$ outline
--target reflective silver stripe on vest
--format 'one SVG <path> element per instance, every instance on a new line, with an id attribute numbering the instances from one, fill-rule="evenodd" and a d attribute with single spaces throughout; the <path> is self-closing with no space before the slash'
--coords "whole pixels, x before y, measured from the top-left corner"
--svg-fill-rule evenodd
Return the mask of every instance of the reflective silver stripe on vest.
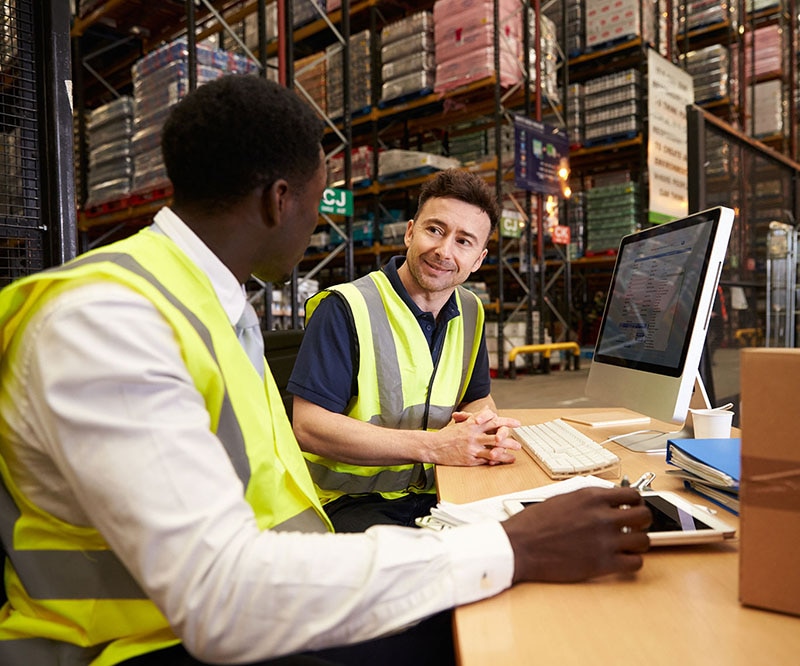
<path id="1" fill-rule="evenodd" d="M 0 481 L 0 533 L 6 552 L 27 592 L 32 598 L 51 599 L 143 599 L 147 597 L 125 567 L 111 550 L 78 551 L 66 550 L 18 550 L 13 546 L 14 525 L 21 515 L 19 509 L 4 484 Z"/>
<path id="2" fill-rule="evenodd" d="M 411 415 L 403 413 L 403 400 L 402 381 L 395 341 L 381 295 L 374 281 L 368 276 L 353 282 L 363 296 L 368 310 L 375 359 L 381 363 L 381 371 L 378 376 L 379 406 L 379 413 L 370 418 L 368 422 L 382 426 L 409 429 L 418 428 L 421 421 L 415 423 L 410 420 Z"/>
<path id="3" fill-rule="evenodd" d="M 0 664 L 7 666 L 84 666 L 94 660 L 105 648 L 107 643 L 89 647 L 83 647 L 68 643 L 41 638 L 29 638 L 27 639 L 0 640 Z"/>
<path id="4" fill-rule="evenodd" d="M 313 507 L 310 507 L 304 511 L 271 528 L 273 531 L 286 532 L 318 532 L 327 533 L 328 530 Z"/>
<path id="5" fill-rule="evenodd" d="M 68 550 L 19 550 L 14 547 L 14 526 L 21 513 L 4 485 L 0 482 L 0 533 L 6 552 L 25 587 L 26 591 L 32 598 L 53 599 L 146 599 L 146 595 L 114 553 L 109 550 L 76 551 Z M 131 256 L 123 253 L 98 253 L 49 270 L 55 273 L 89 263 L 112 262 L 144 278 L 160 291 L 190 322 L 203 340 L 213 358 L 217 360 L 210 333 L 201 321 L 189 310 L 148 271 Z M 238 476 L 246 488 L 250 476 L 249 461 L 246 454 L 243 435 L 226 390 L 221 408 L 217 434 L 231 460 Z M 279 531 L 321 531 L 320 518 L 312 508 L 272 528 Z"/>
<path id="6" fill-rule="evenodd" d="M 482 306 L 474 295 L 466 289 L 459 286 L 458 288 L 461 305 L 461 313 L 463 320 L 462 326 L 464 341 L 463 350 L 462 373 L 459 395 L 460 397 L 466 389 L 467 375 L 470 369 L 470 363 L 472 356 L 472 352 L 475 342 L 475 337 L 481 335 L 483 330 L 477 331 L 478 313 L 478 308 Z"/>
<path id="7" fill-rule="evenodd" d="M 434 486 L 434 473 L 427 473 L 421 463 L 415 463 L 407 469 L 399 471 L 391 470 L 382 470 L 375 474 L 365 476 L 335 471 L 323 465 L 307 460 L 307 464 L 312 477 L 317 486 L 327 490 L 338 490 L 350 494 L 393 492 L 403 491 L 412 488 L 419 492 L 427 492 L 432 490 Z"/>
<path id="8" fill-rule="evenodd" d="M 386 309 L 377 286 L 371 277 L 367 276 L 354 282 L 364 299 L 370 314 L 370 322 L 375 358 L 380 359 L 381 371 L 378 377 L 379 413 L 369 418 L 368 422 L 380 426 L 411 430 L 422 427 L 426 406 L 422 404 L 403 407 L 402 379 L 394 337 Z M 476 332 L 478 314 L 476 298 L 465 289 L 459 287 L 461 299 L 463 323 L 462 375 L 458 395 L 462 394 L 465 389 Z M 428 427 L 439 430 L 448 423 L 452 415 L 453 405 L 430 405 L 428 409 Z"/>

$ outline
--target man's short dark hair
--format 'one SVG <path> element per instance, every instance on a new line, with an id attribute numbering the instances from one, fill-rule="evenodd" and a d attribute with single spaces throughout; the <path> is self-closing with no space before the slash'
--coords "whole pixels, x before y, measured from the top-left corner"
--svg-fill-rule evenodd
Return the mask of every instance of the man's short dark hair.
<path id="1" fill-rule="evenodd" d="M 488 215 L 491 224 L 490 235 L 496 228 L 499 220 L 500 210 L 495 192 L 484 179 L 473 173 L 456 169 L 450 169 L 439 172 L 422 185 L 418 201 L 417 213 L 430 198 L 452 198 L 476 206 Z"/>
<path id="2" fill-rule="evenodd" d="M 236 202 L 259 185 L 267 187 L 282 177 L 300 188 L 319 166 L 323 124 L 311 107 L 300 99 L 294 92 L 276 83 L 254 75 L 227 75 L 199 87 L 180 101 L 171 112 L 162 131 L 162 151 L 167 173 L 173 184 L 175 203 L 197 203 L 218 206 Z"/>

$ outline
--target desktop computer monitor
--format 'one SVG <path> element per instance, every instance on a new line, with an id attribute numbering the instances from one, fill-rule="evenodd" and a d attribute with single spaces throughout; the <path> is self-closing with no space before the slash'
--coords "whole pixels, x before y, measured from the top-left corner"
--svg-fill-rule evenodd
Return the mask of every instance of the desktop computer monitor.
<path id="1" fill-rule="evenodd" d="M 733 223 L 734 213 L 730 208 L 717 207 L 626 236 L 621 240 L 586 387 L 587 396 L 628 408 L 657 420 L 680 424 L 685 423 L 696 383 L 703 392 L 698 370 L 714 299 Z M 634 451 L 664 448 L 666 437 L 650 432 L 637 437 L 621 437 L 616 441 Z"/>

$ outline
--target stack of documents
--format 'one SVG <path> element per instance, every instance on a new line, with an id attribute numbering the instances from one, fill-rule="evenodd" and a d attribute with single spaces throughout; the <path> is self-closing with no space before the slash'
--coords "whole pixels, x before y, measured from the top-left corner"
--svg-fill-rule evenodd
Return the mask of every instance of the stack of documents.
<path id="1" fill-rule="evenodd" d="M 502 521 L 509 517 L 503 505 L 506 500 L 521 499 L 544 499 L 587 487 L 614 487 L 613 483 L 595 476 L 587 475 L 573 477 L 566 480 L 522 491 L 492 497 L 474 502 L 459 504 L 443 501 L 438 502 L 431 510 L 430 515 L 416 521 L 419 526 L 439 530 L 463 524 L 490 521 Z"/>
<path id="2" fill-rule="evenodd" d="M 739 483 L 741 464 L 741 438 L 724 438 L 722 439 L 684 439 L 668 440 L 666 458 L 666 462 L 680 468 L 667 473 L 683 479 L 685 486 L 737 515 L 739 511 Z"/>

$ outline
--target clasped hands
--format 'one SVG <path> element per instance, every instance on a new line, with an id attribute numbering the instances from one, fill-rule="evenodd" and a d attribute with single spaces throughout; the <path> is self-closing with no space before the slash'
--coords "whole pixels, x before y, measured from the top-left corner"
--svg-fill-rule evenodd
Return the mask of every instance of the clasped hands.
<path id="1" fill-rule="evenodd" d="M 520 449 L 521 444 L 512 438 L 510 429 L 521 425 L 516 419 L 499 416 L 487 407 L 475 413 L 458 411 L 453 413 L 449 424 L 436 433 L 438 442 L 435 451 L 436 464 L 459 466 L 493 465 L 514 462 L 515 458 L 514 452 Z"/>

